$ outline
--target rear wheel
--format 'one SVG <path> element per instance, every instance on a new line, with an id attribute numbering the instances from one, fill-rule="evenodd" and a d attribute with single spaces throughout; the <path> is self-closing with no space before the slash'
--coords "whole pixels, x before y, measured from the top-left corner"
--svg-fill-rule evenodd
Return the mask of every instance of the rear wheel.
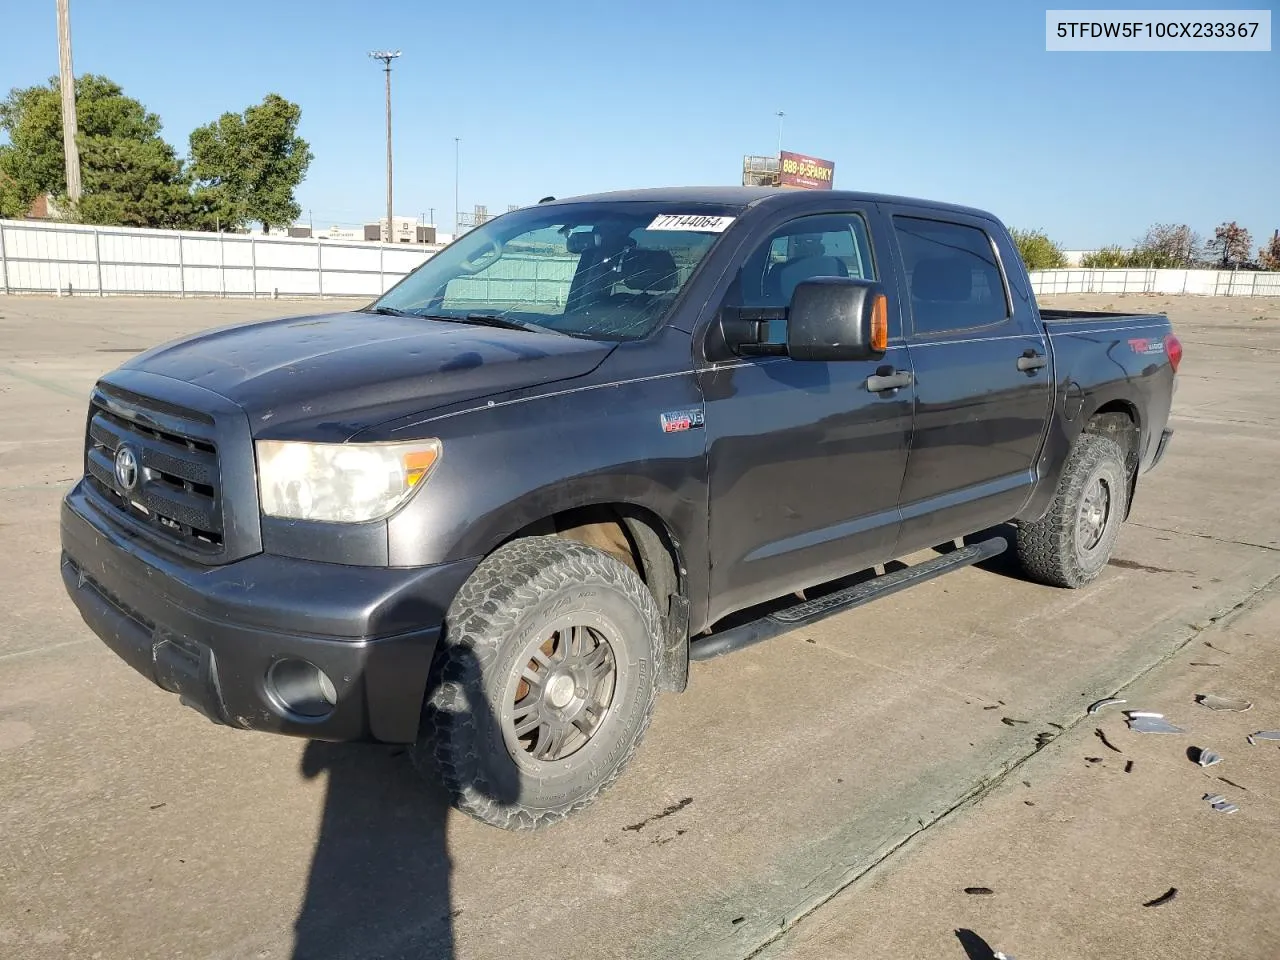
<path id="1" fill-rule="evenodd" d="M 1097 577 L 1109 561 L 1127 507 L 1128 485 L 1123 453 L 1118 444 L 1105 436 L 1085 433 L 1078 438 L 1059 483 L 1054 502 L 1045 516 L 1036 522 L 1020 524 L 1017 534 L 1017 553 L 1022 566 L 1031 579 L 1051 585 L 1072 588 L 1080 587 Z"/>
<path id="2" fill-rule="evenodd" d="M 457 808 L 482 821 L 508 829 L 530 829 L 557 821 L 585 806 L 615 780 L 636 749 L 652 715 L 656 695 L 655 666 L 661 634 L 661 618 L 651 592 L 632 570 L 602 551 L 556 537 L 537 537 L 510 543 L 485 560 L 459 592 L 449 610 L 445 635 L 433 665 L 432 692 L 424 710 L 423 734 L 414 749 L 415 763 L 443 781 Z"/>

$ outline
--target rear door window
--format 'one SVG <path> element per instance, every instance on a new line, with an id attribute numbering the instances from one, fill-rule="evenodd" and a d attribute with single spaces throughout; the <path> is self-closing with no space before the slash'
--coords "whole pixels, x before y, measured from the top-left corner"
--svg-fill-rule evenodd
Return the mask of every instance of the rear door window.
<path id="1" fill-rule="evenodd" d="M 927 337 L 951 331 L 1002 323 L 1009 318 L 1008 300 L 1002 273 L 989 234 L 976 227 L 953 222 L 894 215 L 893 222 L 904 265 L 916 338 Z"/>

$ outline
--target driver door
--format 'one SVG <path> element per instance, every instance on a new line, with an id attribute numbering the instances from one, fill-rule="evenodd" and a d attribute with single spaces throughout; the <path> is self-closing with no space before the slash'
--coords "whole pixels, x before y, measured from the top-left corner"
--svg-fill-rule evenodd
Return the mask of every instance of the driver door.
<path id="1" fill-rule="evenodd" d="M 884 284 L 889 303 L 889 348 L 881 361 L 812 362 L 780 357 L 741 357 L 700 370 L 708 435 L 712 621 L 734 610 L 861 570 L 893 557 L 900 526 L 898 499 L 906 466 L 914 403 L 914 384 L 877 393 L 868 388 L 868 378 L 890 367 L 899 372 L 911 370 L 903 340 L 898 298 L 892 283 Z M 748 254 L 726 298 L 725 306 L 785 307 L 797 283 L 820 275 L 877 279 L 876 253 L 889 250 L 887 242 L 872 232 L 881 228 L 873 211 L 854 210 L 801 217 L 782 224 Z M 770 342 L 785 341 L 785 321 L 771 321 Z"/>

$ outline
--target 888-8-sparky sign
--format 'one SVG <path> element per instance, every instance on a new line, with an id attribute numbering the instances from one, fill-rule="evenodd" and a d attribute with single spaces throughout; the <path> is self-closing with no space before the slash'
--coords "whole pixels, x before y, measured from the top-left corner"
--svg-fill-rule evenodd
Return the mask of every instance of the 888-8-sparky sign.
<path id="1" fill-rule="evenodd" d="M 834 162 L 785 151 L 780 153 L 780 175 L 779 182 L 781 186 L 806 189 L 833 189 Z"/>

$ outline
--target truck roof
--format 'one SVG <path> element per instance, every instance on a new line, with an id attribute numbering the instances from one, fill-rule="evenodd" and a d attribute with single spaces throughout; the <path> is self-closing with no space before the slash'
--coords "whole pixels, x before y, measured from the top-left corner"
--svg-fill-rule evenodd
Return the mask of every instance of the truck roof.
<path id="1" fill-rule="evenodd" d="M 603 202 L 654 201 L 674 203 L 707 203 L 727 205 L 749 206 L 774 197 L 812 197 L 819 193 L 824 197 L 868 203 L 895 203 L 929 207 L 993 219 L 997 219 L 989 212 L 966 206 L 923 199 L 857 191 L 811 191 L 772 187 L 710 186 L 681 186 L 624 190 L 561 198 L 547 202 Z"/>

